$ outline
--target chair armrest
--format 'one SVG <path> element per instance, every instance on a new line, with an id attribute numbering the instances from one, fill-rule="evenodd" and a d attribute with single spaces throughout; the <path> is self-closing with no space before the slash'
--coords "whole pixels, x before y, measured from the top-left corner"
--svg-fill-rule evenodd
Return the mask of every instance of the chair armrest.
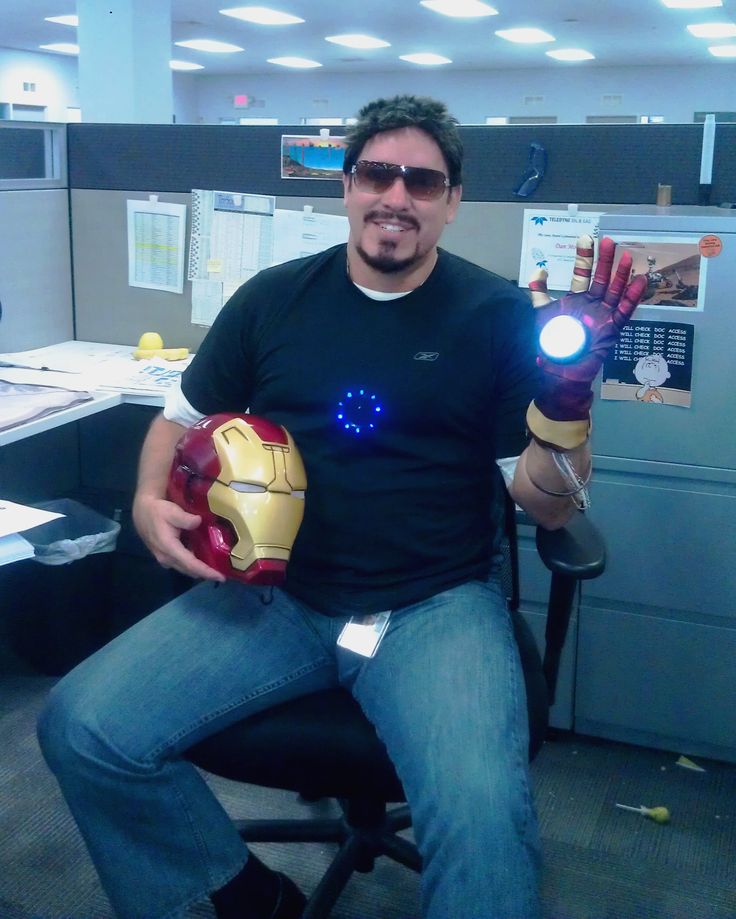
<path id="1" fill-rule="evenodd" d="M 584 580 L 596 578 L 604 572 L 606 563 L 606 551 L 603 539 L 599 531 L 586 515 L 577 511 L 564 527 L 556 530 L 547 530 L 538 525 L 536 529 L 536 544 L 539 555 L 545 565 L 551 572 L 578 580 Z"/>

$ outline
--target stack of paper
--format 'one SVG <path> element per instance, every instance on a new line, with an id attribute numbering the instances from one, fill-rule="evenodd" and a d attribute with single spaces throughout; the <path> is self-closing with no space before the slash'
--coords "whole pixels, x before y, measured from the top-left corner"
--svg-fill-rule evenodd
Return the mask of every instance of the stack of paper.
<path id="1" fill-rule="evenodd" d="M 21 505 L 10 501 L 0 500 L 0 565 L 32 557 L 35 552 L 30 542 L 18 535 L 19 533 L 65 515 L 59 513 Z"/>
<path id="2" fill-rule="evenodd" d="M 30 542 L 18 534 L 10 534 L 0 538 L 0 566 L 33 557 L 34 553 L 34 549 Z"/>

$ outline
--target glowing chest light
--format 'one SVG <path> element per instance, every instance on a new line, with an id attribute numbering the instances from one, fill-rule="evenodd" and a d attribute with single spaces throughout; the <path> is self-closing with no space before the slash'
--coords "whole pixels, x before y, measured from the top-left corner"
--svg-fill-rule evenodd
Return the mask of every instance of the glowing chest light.
<path id="1" fill-rule="evenodd" d="M 584 351 L 587 344 L 588 336 L 587 330 L 581 321 L 571 315 L 558 315 L 549 320 L 543 327 L 539 336 L 539 348 L 549 360 L 561 363 L 573 361 Z"/>
<path id="2" fill-rule="evenodd" d="M 363 388 L 354 388 L 346 391 L 338 402 L 336 416 L 337 422 L 340 428 L 347 432 L 357 436 L 375 429 L 382 413 L 383 409 L 375 393 Z"/>

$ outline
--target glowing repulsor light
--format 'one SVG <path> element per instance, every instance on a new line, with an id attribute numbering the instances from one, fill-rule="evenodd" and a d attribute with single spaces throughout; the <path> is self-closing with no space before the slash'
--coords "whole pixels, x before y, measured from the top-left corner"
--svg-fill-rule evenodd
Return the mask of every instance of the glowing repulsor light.
<path id="1" fill-rule="evenodd" d="M 542 329 L 539 338 L 539 347 L 543 353 L 549 360 L 561 363 L 573 361 L 582 353 L 586 346 L 588 337 L 586 329 L 581 321 L 570 315 L 559 315 L 549 320 Z"/>

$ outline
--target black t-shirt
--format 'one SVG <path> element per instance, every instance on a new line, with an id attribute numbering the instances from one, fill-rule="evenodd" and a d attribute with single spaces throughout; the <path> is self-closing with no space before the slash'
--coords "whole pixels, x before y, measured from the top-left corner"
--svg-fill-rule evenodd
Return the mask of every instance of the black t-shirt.
<path id="1" fill-rule="evenodd" d="M 487 577 L 493 538 L 490 509 L 499 478 L 493 459 L 520 453 L 525 446 L 525 410 L 537 387 L 532 310 L 528 296 L 501 278 L 441 249 L 436 267 L 423 285 L 402 298 L 380 302 L 367 297 L 347 278 L 345 245 L 260 272 L 235 293 L 220 313 L 182 380 L 182 393 L 198 412 L 249 411 L 286 426 L 301 451 L 308 477 L 304 519 L 289 562 L 286 589 L 316 609 L 331 615 L 375 612 L 415 602 L 470 579 Z"/>

